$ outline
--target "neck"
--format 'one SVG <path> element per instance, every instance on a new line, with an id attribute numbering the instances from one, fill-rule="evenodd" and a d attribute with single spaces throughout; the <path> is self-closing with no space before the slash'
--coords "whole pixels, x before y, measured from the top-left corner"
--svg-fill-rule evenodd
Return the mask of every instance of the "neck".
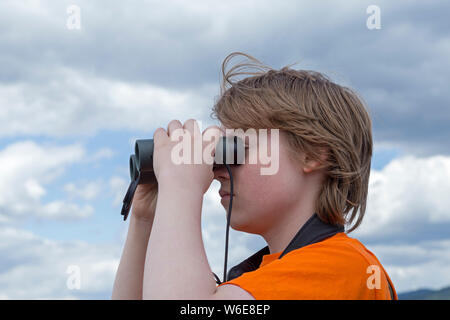
<path id="1" fill-rule="evenodd" d="M 286 248 L 297 233 L 307 221 L 311 218 L 314 213 L 314 209 L 312 205 L 308 206 L 304 206 L 303 208 L 296 208 L 287 214 L 283 215 L 284 219 L 278 219 L 276 224 L 272 225 L 270 229 L 265 233 L 261 235 L 267 243 L 270 250 L 270 254 L 281 252 Z"/>

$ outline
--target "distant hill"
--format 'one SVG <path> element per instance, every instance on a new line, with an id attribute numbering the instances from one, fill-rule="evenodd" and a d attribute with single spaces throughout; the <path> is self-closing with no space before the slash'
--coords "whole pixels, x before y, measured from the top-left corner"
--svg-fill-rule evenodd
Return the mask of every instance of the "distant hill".
<path id="1" fill-rule="evenodd" d="M 398 294 L 399 300 L 450 300 L 450 287 L 448 287 L 438 290 L 422 289 L 414 291 L 407 292 L 401 293 Z"/>

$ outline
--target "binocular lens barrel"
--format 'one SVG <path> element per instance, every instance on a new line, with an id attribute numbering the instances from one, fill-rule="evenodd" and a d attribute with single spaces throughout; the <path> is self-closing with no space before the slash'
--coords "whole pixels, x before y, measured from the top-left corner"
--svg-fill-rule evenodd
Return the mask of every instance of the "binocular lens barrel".
<path id="1" fill-rule="evenodd" d="M 137 179 L 139 175 L 139 173 L 137 169 L 136 162 L 136 158 L 135 154 L 131 155 L 130 156 L 130 177 L 132 181 Z"/>
<path id="2" fill-rule="evenodd" d="M 156 180 L 153 169 L 153 159 L 154 143 L 153 139 L 142 139 L 136 140 L 135 147 L 135 154 L 130 156 L 130 179 L 133 181 L 139 178 L 138 184 L 145 184 L 153 182 Z M 215 169 L 226 164 L 233 165 L 243 164 L 245 159 L 245 147 L 242 139 L 237 136 L 229 136 L 231 137 L 222 136 L 216 146 L 213 167 Z"/>
<path id="3" fill-rule="evenodd" d="M 153 157 L 154 143 L 153 139 L 144 139 L 140 140 L 136 140 L 135 147 L 136 165 L 139 172 L 148 171 L 153 171 Z"/>

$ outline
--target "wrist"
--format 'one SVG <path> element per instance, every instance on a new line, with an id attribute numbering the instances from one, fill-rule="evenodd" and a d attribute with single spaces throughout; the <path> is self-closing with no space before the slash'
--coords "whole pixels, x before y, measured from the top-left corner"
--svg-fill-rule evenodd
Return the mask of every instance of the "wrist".
<path id="1" fill-rule="evenodd" d="M 132 243 L 132 246 L 143 244 L 147 245 L 152 230 L 153 222 L 142 220 L 131 215 L 127 235 L 127 243 Z"/>
<path id="2" fill-rule="evenodd" d="M 162 181 L 159 185 L 159 193 L 162 194 L 177 195 L 175 196 L 183 195 L 187 195 L 193 198 L 199 197 L 203 197 L 203 192 L 201 186 L 197 186 L 196 184 L 190 183 L 182 183 L 175 181 L 168 180 Z"/>
<path id="3" fill-rule="evenodd" d="M 154 216 L 151 218 L 147 218 L 139 217 L 137 216 L 132 214 L 130 218 L 130 225 L 136 226 L 144 228 L 149 228 L 151 229 L 153 223 L 154 217 Z"/>
<path id="4" fill-rule="evenodd" d="M 188 176 L 180 175 L 175 172 L 171 172 L 167 170 L 159 173 L 158 178 L 158 189 L 159 191 L 163 190 L 167 191 L 187 193 L 195 194 L 199 193 L 205 194 L 202 191 L 203 188 L 201 183 L 196 179 Z"/>

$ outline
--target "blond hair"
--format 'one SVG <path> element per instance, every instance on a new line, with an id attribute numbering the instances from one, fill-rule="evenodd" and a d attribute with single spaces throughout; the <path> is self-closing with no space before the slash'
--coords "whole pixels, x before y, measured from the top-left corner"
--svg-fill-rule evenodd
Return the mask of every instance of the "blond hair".
<path id="1" fill-rule="evenodd" d="M 319 72 L 307 70 L 293 70 L 287 65 L 278 71 L 266 66 L 250 55 L 240 52 L 233 52 L 224 59 L 222 66 L 222 79 L 220 95 L 213 107 L 212 117 L 218 119 L 224 127 L 247 129 L 277 128 L 286 133 L 291 158 L 300 161 L 301 152 L 310 159 L 321 161 L 325 177 L 315 204 L 315 210 L 321 220 L 331 224 L 352 225 L 347 232 L 351 232 L 359 226 L 365 213 L 372 154 L 372 144 L 371 121 L 362 98 L 350 88 L 336 84 Z M 250 61 L 238 63 L 225 73 L 227 63 L 235 56 L 245 56 Z M 234 83 L 231 78 L 240 75 L 251 75 Z M 260 71 L 244 71 L 252 67 Z"/>

